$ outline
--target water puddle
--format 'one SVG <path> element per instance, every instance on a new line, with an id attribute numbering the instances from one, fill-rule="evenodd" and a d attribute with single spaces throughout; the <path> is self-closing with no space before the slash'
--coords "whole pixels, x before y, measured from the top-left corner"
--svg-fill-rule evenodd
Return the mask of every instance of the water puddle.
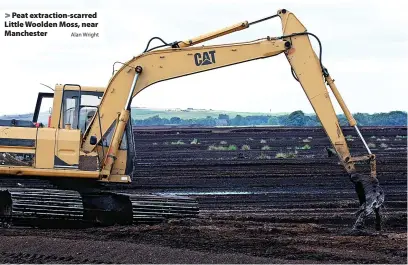
<path id="1" fill-rule="evenodd" d="M 162 195 L 168 195 L 181 196 L 186 195 L 184 196 L 193 195 L 198 195 L 196 196 L 203 195 L 248 195 L 263 194 L 266 192 L 258 192 L 240 191 L 182 191 L 178 192 L 167 192 L 157 193 L 155 194 Z"/>
<path id="2" fill-rule="evenodd" d="M 264 191 L 266 190 L 260 191 L 239 191 L 235 190 L 213 191 L 178 191 L 158 192 L 154 194 L 160 195 L 181 196 L 209 196 L 214 195 L 218 196 L 239 195 L 264 195 L 289 194 L 308 195 L 312 194 L 316 195 L 321 194 L 321 195 L 328 194 L 336 194 L 340 192 L 330 191 L 332 190 L 307 189 L 301 188 L 303 189 L 279 189 Z M 340 193 L 344 194 L 344 191 Z"/>

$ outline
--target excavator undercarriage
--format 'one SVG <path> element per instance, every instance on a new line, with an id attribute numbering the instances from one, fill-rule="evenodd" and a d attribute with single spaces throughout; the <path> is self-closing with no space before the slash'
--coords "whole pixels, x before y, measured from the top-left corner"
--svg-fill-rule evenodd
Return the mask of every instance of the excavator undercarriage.
<path id="1" fill-rule="evenodd" d="M 77 225 L 99 225 L 103 226 L 112 225 L 151 224 L 163 222 L 171 218 L 182 218 L 195 217 L 198 213 L 198 205 L 195 200 L 183 197 L 169 196 L 167 197 L 148 194 L 144 195 L 140 194 L 132 194 L 101 192 L 80 193 L 72 190 L 32 189 L 20 189 L 16 188 L 0 191 L 1 204 L 0 207 L 2 221 L 3 225 L 18 224 L 32 225 L 49 227 L 59 224 L 65 225 L 71 223 Z"/>
<path id="2" fill-rule="evenodd" d="M 46 227 L 55 226 L 65 226 L 69 225 L 78 226 L 103 226 L 114 225 L 151 224 L 163 222 L 169 219 L 195 217 L 199 212 L 198 204 L 196 200 L 188 197 L 155 195 L 146 193 L 129 194 L 121 192 L 115 192 L 103 189 L 103 187 L 95 188 L 85 188 L 81 190 L 77 190 L 68 187 L 64 188 L 17 188 L 4 188 L 0 189 L 0 222 L 3 226 L 18 225 L 25 225 Z"/>

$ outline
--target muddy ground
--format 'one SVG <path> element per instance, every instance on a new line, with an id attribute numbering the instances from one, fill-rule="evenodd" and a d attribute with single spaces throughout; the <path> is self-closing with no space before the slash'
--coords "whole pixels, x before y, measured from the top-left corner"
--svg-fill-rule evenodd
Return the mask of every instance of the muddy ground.
<path id="1" fill-rule="evenodd" d="M 22 227 L 0 229 L 0 262 L 27 263 L 393 263 L 407 263 L 407 135 L 406 128 L 362 128 L 362 132 L 378 159 L 378 177 L 386 195 L 384 229 L 380 234 L 374 231 L 371 218 L 367 223 L 367 231 L 363 233 L 351 233 L 350 229 L 354 221 L 358 203 L 353 186 L 335 157 L 329 157 L 325 148 L 331 145 L 321 129 L 244 128 L 234 129 L 135 129 L 138 166 L 131 185 L 114 185 L 107 188 L 129 192 L 146 192 L 195 196 L 200 204 L 201 212 L 198 218 L 183 220 L 172 220 L 168 223 L 127 227 L 120 226 L 100 228 L 72 229 L 41 229 Z M 363 146 L 351 129 L 345 128 L 345 133 L 353 155 L 365 154 Z M 209 150 L 209 146 L 217 147 L 224 146 L 230 150 Z M 368 167 L 360 165 L 358 169 L 367 172 Z"/>

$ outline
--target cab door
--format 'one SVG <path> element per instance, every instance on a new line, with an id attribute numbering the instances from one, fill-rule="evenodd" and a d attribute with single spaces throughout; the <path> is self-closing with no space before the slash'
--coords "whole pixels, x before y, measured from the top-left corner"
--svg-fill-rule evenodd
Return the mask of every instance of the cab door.
<path id="1" fill-rule="evenodd" d="M 64 88 L 68 85 L 64 85 L 63 90 L 62 102 L 60 120 L 61 127 L 56 130 L 55 145 L 54 168 L 63 168 L 78 169 L 79 165 L 79 158 L 81 138 L 81 133 L 79 129 L 79 115 L 81 91 L 81 87 L 78 85 L 69 85 L 71 86 L 77 86 L 79 90 L 68 90 Z"/>
<path id="2" fill-rule="evenodd" d="M 54 158 L 54 168 L 65 168 L 78 169 L 79 165 L 80 144 L 81 140 L 80 130 L 76 129 L 58 129 L 56 133 L 55 155 Z"/>

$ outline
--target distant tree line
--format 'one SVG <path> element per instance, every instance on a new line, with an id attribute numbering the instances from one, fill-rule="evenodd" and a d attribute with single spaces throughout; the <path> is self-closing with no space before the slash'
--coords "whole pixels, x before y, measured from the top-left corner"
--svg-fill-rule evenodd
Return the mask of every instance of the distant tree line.
<path id="1" fill-rule="evenodd" d="M 146 119 L 133 119 L 133 126 L 150 126 L 173 125 L 217 126 L 246 126 L 263 125 L 286 126 L 321 126 L 316 115 L 307 115 L 299 110 L 286 115 L 272 116 L 274 115 L 246 116 L 237 115 L 233 118 L 231 118 L 226 114 L 221 114 L 216 118 L 209 116 L 205 118 L 193 119 L 182 119 L 178 117 L 173 117 L 169 119 L 165 118 L 161 118 L 157 115 Z M 407 126 L 407 113 L 402 111 L 392 111 L 387 113 L 377 113 L 373 114 L 361 113 L 357 113 L 353 115 L 359 125 L 364 126 Z M 341 125 L 348 125 L 347 118 L 342 114 L 337 116 Z"/>

